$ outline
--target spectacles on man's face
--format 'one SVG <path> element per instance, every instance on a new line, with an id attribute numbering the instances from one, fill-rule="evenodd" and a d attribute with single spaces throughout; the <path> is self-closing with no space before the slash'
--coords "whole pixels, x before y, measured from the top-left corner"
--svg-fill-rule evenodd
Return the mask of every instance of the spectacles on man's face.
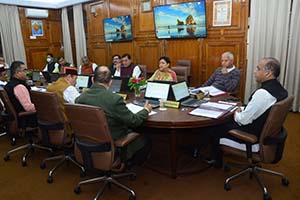
<path id="1" fill-rule="evenodd" d="M 19 69 L 18 71 L 26 72 L 27 74 L 28 70 L 29 69 L 25 68 L 23 69 Z"/>

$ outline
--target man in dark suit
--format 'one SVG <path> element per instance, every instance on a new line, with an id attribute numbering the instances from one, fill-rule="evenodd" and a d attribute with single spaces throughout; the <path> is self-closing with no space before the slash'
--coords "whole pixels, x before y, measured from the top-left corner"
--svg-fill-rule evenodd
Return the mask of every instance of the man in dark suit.
<path id="1" fill-rule="evenodd" d="M 136 128 L 142 125 L 142 124 L 147 118 L 149 113 L 152 109 L 151 105 L 146 102 L 144 106 L 144 109 L 135 114 L 130 111 L 126 106 L 121 96 L 112 92 L 108 90 L 112 82 L 111 77 L 111 73 L 108 67 L 104 66 L 99 66 L 95 69 L 94 76 L 94 82 L 90 89 L 79 96 L 75 101 L 75 103 L 85 104 L 89 105 L 98 106 L 104 110 L 107 120 L 112 137 L 115 140 L 124 136 L 131 132 L 130 128 Z M 139 155 L 149 153 L 150 148 L 149 147 L 148 142 L 145 137 L 140 137 L 134 141 L 127 146 L 127 159 L 138 157 L 142 157 Z"/>

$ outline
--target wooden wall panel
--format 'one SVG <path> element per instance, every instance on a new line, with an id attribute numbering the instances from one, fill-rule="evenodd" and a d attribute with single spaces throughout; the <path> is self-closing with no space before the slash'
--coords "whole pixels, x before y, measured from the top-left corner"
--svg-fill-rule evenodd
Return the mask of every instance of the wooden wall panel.
<path id="1" fill-rule="evenodd" d="M 53 53 L 56 58 L 64 54 L 60 51 L 62 38 L 61 30 L 60 11 L 56 10 L 48 9 L 49 17 L 46 19 L 36 19 L 38 20 L 42 20 L 43 25 L 43 29 L 44 35 L 42 36 L 36 36 L 36 39 L 31 39 L 30 36 L 32 35 L 31 26 L 31 18 L 25 18 L 25 8 L 19 6 L 19 13 L 22 32 L 23 38 L 26 54 L 27 64 L 29 69 L 42 70 L 46 63 L 45 59 L 48 52 Z"/>

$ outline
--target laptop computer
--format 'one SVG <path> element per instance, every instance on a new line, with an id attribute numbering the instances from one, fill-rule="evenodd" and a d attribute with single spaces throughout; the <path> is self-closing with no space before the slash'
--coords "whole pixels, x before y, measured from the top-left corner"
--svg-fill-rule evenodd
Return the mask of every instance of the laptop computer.
<path id="1" fill-rule="evenodd" d="M 110 91 L 114 93 L 119 93 L 121 89 L 122 81 L 122 79 L 117 78 L 113 78 L 112 81 L 112 83 L 110 87 L 109 86 L 109 91 Z"/>
<path id="2" fill-rule="evenodd" d="M 41 81 L 40 72 L 41 71 L 33 71 L 32 74 L 32 81 L 34 82 Z"/>
<path id="3" fill-rule="evenodd" d="M 120 91 L 123 92 L 130 92 L 131 91 L 129 85 L 128 87 L 128 82 L 130 78 L 131 77 L 114 77 L 114 79 L 121 79 L 122 81 L 121 87 Z"/>
<path id="4" fill-rule="evenodd" d="M 89 85 L 90 76 L 86 75 L 78 75 L 77 77 L 77 81 L 75 87 L 79 89 L 87 88 L 91 85 Z"/>
<path id="5" fill-rule="evenodd" d="M 43 71 L 41 72 L 45 79 L 47 83 L 51 83 L 56 81 L 60 76 L 58 73 L 50 73 L 47 71 Z"/>
<path id="6" fill-rule="evenodd" d="M 189 91 L 187 85 L 185 81 L 179 83 L 171 85 L 173 93 L 175 100 L 176 101 L 180 102 L 182 106 L 191 107 L 197 107 L 201 105 L 204 101 L 193 98 L 190 97 Z"/>
<path id="7" fill-rule="evenodd" d="M 164 83 L 148 81 L 145 93 L 144 99 L 137 100 L 133 101 L 133 103 L 140 106 L 144 106 L 144 105 L 147 99 L 153 108 L 155 108 L 159 107 L 159 99 L 167 99 L 169 94 L 170 88 L 170 84 L 168 83 Z"/>

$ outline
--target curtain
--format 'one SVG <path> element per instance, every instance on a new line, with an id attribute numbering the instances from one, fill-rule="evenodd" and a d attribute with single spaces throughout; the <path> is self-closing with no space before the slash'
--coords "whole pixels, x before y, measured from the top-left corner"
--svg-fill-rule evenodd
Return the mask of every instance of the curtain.
<path id="1" fill-rule="evenodd" d="M 19 14 L 17 6 L 9 6 L 0 4 L 0 28 L 2 44 L 3 52 L 6 62 L 10 65 L 13 61 L 17 60 L 22 61 L 26 64 L 26 56 L 24 44 L 22 34 L 19 17 Z"/>
<path id="2" fill-rule="evenodd" d="M 281 63 L 281 67 L 280 82 L 283 83 L 286 65 L 286 61 L 288 42 L 289 18 L 290 8 L 291 4 L 291 0 L 284 0 L 286 1 L 278 0 L 251 0 L 251 11 L 249 21 L 249 37 L 247 54 L 248 62 L 246 76 L 245 98 L 245 102 L 247 102 L 250 95 L 258 86 L 253 75 L 254 68 L 258 65 L 259 60 L 264 57 L 274 57 L 278 59 Z"/>
<path id="3" fill-rule="evenodd" d="M 78 4 L 73 6 L 74 25 L 75 38 L 76 54 L 77 65 L 78 67 L 81 63 L 81 59 L 82 57 L 87 55 L 86 46 L 86 38 L 83 20 L 83 17 L 82 4 Z"/>
<path id="4" fill-rule="evenodd" d="M 300 11 L 300 0 L 293 0 L 292 12 L 291 16 L 290 29 L 290 37 L 288 51 L 287 63 L 285 77 L 285 81 L 284 86 L 288 91 L 290 95 L 294 95 L 294 100 L 292 108 L 293 111 L 300 111 L 300 19 L 299 15 Z"/>
<path id="5" fill-rule="evenodd" d="M 67 62 L 72 63 L 73 63 L 73 57 L 72 52 L 71 39 L 70 35 L 69 26 L 68 17 L 67 8 L 63 8 L 62 11 L 61 17 L 62 25 L 63 37 L 64 53 L 64 57 Z"/>

